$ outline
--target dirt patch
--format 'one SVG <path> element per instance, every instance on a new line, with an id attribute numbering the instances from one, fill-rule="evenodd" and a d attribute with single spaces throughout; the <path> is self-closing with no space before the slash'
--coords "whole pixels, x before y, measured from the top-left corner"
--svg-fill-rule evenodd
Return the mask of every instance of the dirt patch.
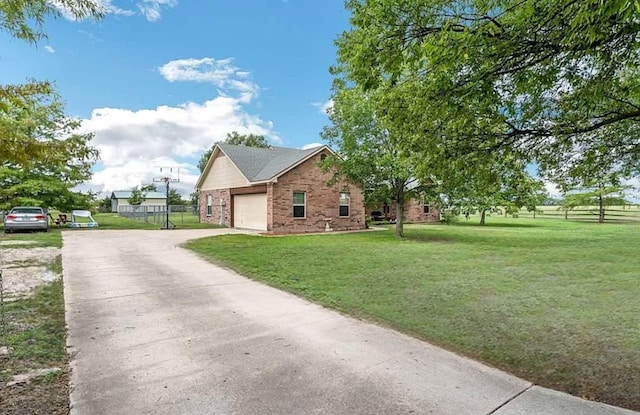
<path id="1" fill-rule="evenodd" d="M 41 415 L 65 415 L 69 413 L 69 404 L 67 392 L 68 378 L 68 373 L 62 372 L 53 379 L 42 378 L 26 384 L 0 389 L 0 413 L 8 415 L 22 415 L 26 414 Z"/>
<path id="2" fill-rule="evenodd" d="M 5 301 L 12 301 L 29 296 L 33 289 L 46 282 L 53 281 L 57 276 L 50 269 L 60 252 L 59 248 L 32 248 L 24 249 L 12 248 L 12 249 L 0 249 L 0 269 L 2 269 L 2 276 Z"/>

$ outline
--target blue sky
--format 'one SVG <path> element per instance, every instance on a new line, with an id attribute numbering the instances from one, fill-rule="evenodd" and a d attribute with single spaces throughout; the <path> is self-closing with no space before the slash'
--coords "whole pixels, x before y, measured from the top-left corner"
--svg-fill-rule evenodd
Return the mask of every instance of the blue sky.
<path id="1" fill-rule="evenodd" d="M 274 145 L 298 147 L 321 142 L 319 133 L 328 120 L 323 111 L 330 97 L 331 79 L 328 69 L 335 61 L 335 38 L 348 27 L 348 15 L 341 0 L 97 0 L 109 11 L 102 21 L 74 21 L 63 17 L 46 22 L 47 39 L 34 46 L 1 34 L 0 83 L 19 83 L 28 78 L 53 80 L 67 104 L 67 113 L 83 120 L 83 128 L 97 133 L 93 144 L 101 150 L 101 161 L 96 165 L 94 177 L 83 188 L 98 191 L 122 190 L 147 182 L 157 173 L 156 166 L 181 166 L 181 183 L 178 188 L 185 196 L 191 192 L 198 174 L 195 164 L 203 151 L 231 131 L 262 134 Z"/>

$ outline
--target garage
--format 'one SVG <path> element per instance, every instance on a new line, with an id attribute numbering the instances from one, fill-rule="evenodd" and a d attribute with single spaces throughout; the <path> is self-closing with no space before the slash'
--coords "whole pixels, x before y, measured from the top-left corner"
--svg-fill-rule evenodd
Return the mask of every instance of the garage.
<path id="1" fill-rule="evenodd" d="M 233 226 L 239 228 L 261 230 L 267 231 L 267 198 L 265 193 L 256 194 L 234 195 L 233 198 Z"/>

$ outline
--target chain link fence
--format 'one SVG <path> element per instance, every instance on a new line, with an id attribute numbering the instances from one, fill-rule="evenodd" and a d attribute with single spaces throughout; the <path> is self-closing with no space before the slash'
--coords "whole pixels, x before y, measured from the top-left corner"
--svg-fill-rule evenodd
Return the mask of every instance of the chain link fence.
<path id="1" fill-rule="evenodd" d="M 137 220 L 143 222 L 161 225 L 165 223 L 167 215 L 167 206 L 157 205 L 141 205 L 137 206 L 129 205 L 118 206 L 118 215 L 124 217 Z M 175 225 L 194 223 L 200 223 L 199 209 L 197 205 L 169 205 L 169 221 Z"/>

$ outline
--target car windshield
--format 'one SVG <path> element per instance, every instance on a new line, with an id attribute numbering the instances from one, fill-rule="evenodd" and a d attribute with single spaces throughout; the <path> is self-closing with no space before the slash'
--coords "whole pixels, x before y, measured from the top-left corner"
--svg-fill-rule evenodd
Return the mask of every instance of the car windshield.
<path id="1" fill-rule="evenodd" d="M 26 207 L 22 208 L 13 208 L 10 213 L 19 214 L 43 214 L 43 210 L 40 208 L 35 208 Z"/>

